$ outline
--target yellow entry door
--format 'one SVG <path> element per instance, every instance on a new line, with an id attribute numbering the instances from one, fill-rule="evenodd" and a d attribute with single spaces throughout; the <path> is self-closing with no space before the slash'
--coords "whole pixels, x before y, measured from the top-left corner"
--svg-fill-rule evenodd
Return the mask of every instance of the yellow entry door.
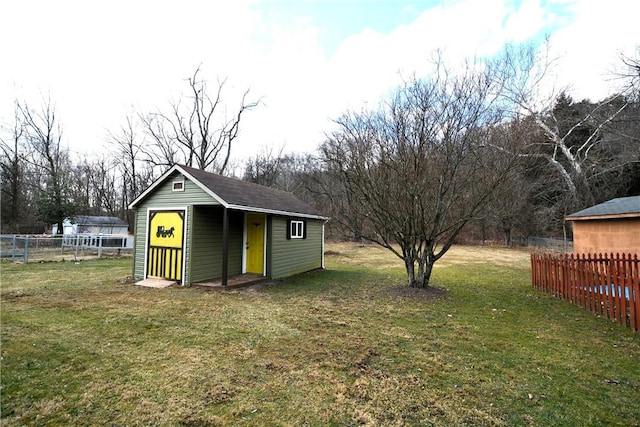
<path id="1" fill-rule="evenodd" d="M 246 214 L 246 272 L 251 273 L 264 274 L 264 245 L 265 223 L 265 219 L 264 215 L 254 214 Z"/>

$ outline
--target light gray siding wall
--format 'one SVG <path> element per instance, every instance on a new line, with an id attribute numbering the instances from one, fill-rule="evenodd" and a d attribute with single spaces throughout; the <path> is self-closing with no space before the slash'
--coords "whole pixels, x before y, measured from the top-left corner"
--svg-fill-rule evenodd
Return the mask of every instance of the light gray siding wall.
<path id="1" fill-rule="evenodd" d="M 286 239 L 287 229 L 287 217 L 273 217 L 271 222 L 270 249 L 269 257 L 271 262 L 270 274 L 273 279 L 285 277 L 312 270 L 317 269 L 322 267 L 322 228 L 323 222 L 318 220 L 306 220 L 307 233 L 306 234 L 306 239 Z"/>
<path id="2" fill-rule="evenodd" d="M 150 194 L 136 206 L 135 231 L 134 279 L 142 279 L 144 275 L 144 262 L 146 254 L 145 250 L 146 246 L 147 214 L 148 209 L 163 208 L 183 208 L 193 204 L 206 205 L 215 205 L 219 204 L 211 196 L 177 171 L 163 182 Z M 191 244 L 190 239 L 192 235 L 192 220 L 189 209 L 187 213 L 185 235 L 185 246 L 184 250 L 188 255 Z M 183 282 L 190 283 L 191 268 L 188 258 L 185 263 L 185 276 Z M 172 191 L 174 180 L 184 180 L 184 191 Z"/>
<path id="3" fill-rule="evenodd" d="M 134 265 L 133 274 L 134 278 L 139 279 L 144 278 L 144 268 L 145 252 L 146 240 L 145 242 L 146 234 L 146 220 L 147 214 L 145 209 L 136 208 L 135 216 L 134 235 Z"/>
<path id="4" fill-rule="evenodd" d="M 222 231 L 223 223 L 222 219 L 223 211 L 221 207 L 203 206 L 195 206 L 193 220 L 193 232 L 191 258 L 192 283 L 210 279 L 222 277 Z M 243 225 L 243 214 L 239 212 L 229 211 L 229 260 L 228 275 L 240 274 L 242 270 L 242 247 Z"/>

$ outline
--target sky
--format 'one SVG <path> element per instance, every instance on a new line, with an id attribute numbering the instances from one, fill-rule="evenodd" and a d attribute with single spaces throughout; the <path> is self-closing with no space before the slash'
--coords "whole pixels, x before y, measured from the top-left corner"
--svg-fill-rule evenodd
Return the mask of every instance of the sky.
<path id="1" fill-rule="evenodd" d="M 574 98 L 600 100 L 616 89 L 610 75 L 620 65 L 620 54 L 631 56 L 640 44 L 640 0 L 310 0 L 92 0 L 3 0 L 0 5 L 0 126 L 6 129 L 13 121 L 16 99 L 38 109 L 50 97 L 63 130 L 62 142 L 73 154 L 90 156 L 109 152 L 108 132 L 117 133 L 131 113 L 164 110 L 188 91 L 187 80 L 198 68 L 211 89 L 226 78 L 223 99 L 228 112 L 236 113 L 243 92 L 249 90 L 248 100 L 260 100 L 260 105 L 243 116 L 240 133 L 232 151 L 237 162 L 269 149 L 301 153 L 313 152 L 334 126 L 333 121 L 348 109 L 357 110 L 374 106 L 402 82 L 403 76 L 427 74 L 429 60 L 437 48 L 453 61 L 474 56 L 490 56 L 500 51 L 505 43 L 539 43 L 549 36 L 559 86 L 567 86 Z"/>

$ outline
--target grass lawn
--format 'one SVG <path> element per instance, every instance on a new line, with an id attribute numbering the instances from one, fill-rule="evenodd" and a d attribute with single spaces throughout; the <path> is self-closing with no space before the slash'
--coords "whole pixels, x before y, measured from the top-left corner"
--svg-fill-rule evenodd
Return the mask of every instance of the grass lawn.
<path id="1" fill-rule="evenodd" d="M 31 425 L 334 425 L 551 426 L 640 426 L 640 335 L 531 288 L 528 252 L 496 248 L 454 247 L 435 268 L 431 284 L 447 291 L 428 294 L 406 291 L 402 264 L 391 253 L 373 246 L 328 244 L 327 268 L 267 286 L 223 292 L 191 288 L 143 289 L 124 280 L 131 271 L 131 259 L 35 264 L 1 264 L 1 425 L 6 426 Z"/>

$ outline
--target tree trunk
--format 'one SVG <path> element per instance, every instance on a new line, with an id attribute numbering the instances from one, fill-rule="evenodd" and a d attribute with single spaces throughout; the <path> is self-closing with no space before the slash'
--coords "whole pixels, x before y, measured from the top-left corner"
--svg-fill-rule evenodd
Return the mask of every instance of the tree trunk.
<path id="1" fill-rule="evenodd" d="M 20 202 L 19 198 L 21 197 L 20 188 L 20 176 L 18 158 L 16 150 L 16 154 L 11 165 L 11 199 L 10 216 L 9 221 L 14 226 L 17 224 L 19 215 L 19 206 Z M 17 151 L 17 144 L 16 149 Z"/>
<path id="2" fill-rule="evenodd" d="M 513 226 L 513 224 L 511 220 L 502 218 L 502 222 L 501 227 L 504 234 L 504 239 L 505 245 L 506 247 L 510 247 L 512 242 L 511 238 Z"/>
<path id="3" fill-rule="evenodd" d="M 430 277 L 432 272 L 433 266 L 433 262 L 425 261 L 419 263 L 418 275 L 413 287 L 423 288 L 427 288 L 429 285 Z"/>
<path id="4" fill-rule="evenodd" d="M 507 247 L 511 247 L 512 243 L 511 234 L 512 229 L 508 227 L 504 227 L 503 230 L 505 238 L 505 246 Z"/>
<path id="5" fill-rule="evenodd" d="M 413 259 L 410 259 L 406 254 L 404 260 L 405 264 L 405 268 L 407 273 L 408 279 L 408 283 L 410 287 L 414 287 L 416 282 L 415 277 L 415 267 Z"/>

